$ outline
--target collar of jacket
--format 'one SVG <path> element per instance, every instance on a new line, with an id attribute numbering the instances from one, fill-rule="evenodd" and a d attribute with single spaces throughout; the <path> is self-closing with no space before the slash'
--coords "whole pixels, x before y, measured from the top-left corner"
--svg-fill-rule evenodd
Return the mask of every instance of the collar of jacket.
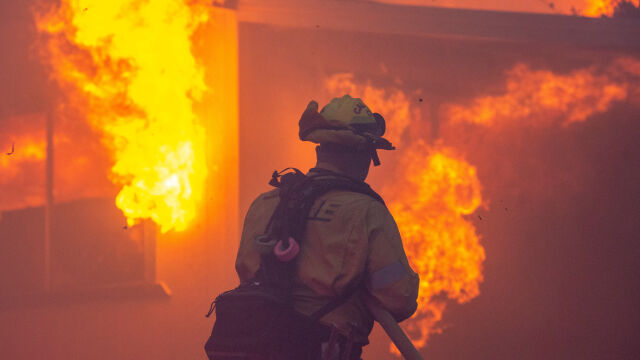
<path id="1" fill-rule="evenodd" d="M 364 181 L 354 178 L 342 173 L 336 171 L 318 167 L 315 167 L 310 169 L 307 175 L 311 177 L 327 176 L 331 176 L 335 177 L 348 179 L 355 182 L 361 183 L 365 183 Z"/>

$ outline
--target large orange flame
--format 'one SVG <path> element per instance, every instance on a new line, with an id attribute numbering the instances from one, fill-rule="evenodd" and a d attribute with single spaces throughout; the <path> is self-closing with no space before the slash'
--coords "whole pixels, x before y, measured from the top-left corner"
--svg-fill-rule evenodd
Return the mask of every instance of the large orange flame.
<path id="1" fill-rule="evenodd" d="M 81 109 L 89 123 L 104 135 L 104 142 L 113 154 L 112 180 L 123 187 L 116 198 L 116 205 L 123 211 L 130 226 L 142 219 L 151 219 L 161 226 L 161 232 L 184 229 L 195 216 L 198 204 L 202 197 L 207 173 L 205 158 L 205 135 L 203 126 L 193 110 L 193 105 L 206 90 L 202 68 L 191 53 L 191 37 L 198 26 L 207 20 L 207 2 L 180 0 L 109 0 L 62 0 L 60 5 L 51 11 L 37 15 L 37 24 L 41 32 L 48 34 L 47 55 L 53 70 L 53 76 L 65 92 L 68 102 L 74 107 Z"/>
<path id="2" fill-rule="evenodd" d="M 383 192 L 400 230 L 407 255 L 414 270 L 419 273 L 421 281 L 417 313 L 403 324 L 416 346 L 424 347 L 430 334 L 437 331 L 437 323 L 441 320 L 446 304 L 445 297 L 463 304 L 480 294 L 479 285 L 483 280 L 482 269 L 485 253 L 474 227 L 464 216 L 472 213 L 482 204 L 481 189 L 475 168 L 467 163 L 458 152 L 443 146 L 429 146 L 419 138 L 409 147 L 398 146 L 403 156 L 392 187 L 384 188 Z M 403 138 L 403 134 L 413 120 L 420 120 L 420 111 L 410 106 L 409 96 L 397 89 L 384 89 L 373 86 L 370 82 L 362 84 L 355 82 L 352 74 L 336 74 L 325 82 L 332 96 L 340 96 L 346 93 L 362 98 L 372 110 L 383 114 L 388 121 L 389 133 L 385 135 L 395 142 Z"/>
<path id="3" fill-rule="evenodd" d="M 436 326 L 441 319 L 446 304 L 443 298 L 437 298 L 443 295 L 449 299 L 464 303 L 479 295 L 479 284 L 483 281 L 482 266 L 485 259 L 485 253 L 474 227 L 464 216 L 473 213 L 482 203 L 480 184 L 474 167 L 470 165 L 453 149 L 444 147 L 430 147 L 420 141 L 405 152 L 401 166 L 403 170 L 400 181 L 393 186 L 404 190 L 393 195 L 389 207 L 395 218 L 402 234 L 405 248 L 413 267 L 420 275 L 419 309 L 406 326 L 415 344 L 420 347 L 425 346 L 430 333 L 439 331 Z"/>
<path id="4" fill-rule="evenodd" d="M 557 74 L 548 70 L 533 70 L 525 64 L 517 64 L 507 72 L 505 93 L 497 95 L 478 96 L 468 104 L 452 104 L 445 106 L 443 111 L 446 119 L 453 123 L 470 123 L 492 127 L 504 125 L 521 126 L 546 126 L 558 123 L 564 126 L 577 122 L 581 122 L 596 114 L 605 112 L 616 102 L 627 100 L 637 93 L 640 86 L 637 81 L 640 65 L 639 61 L 629 58 L 619 58 L 604 69 L 592 67 L 578 69 L 566 74 Z"/>

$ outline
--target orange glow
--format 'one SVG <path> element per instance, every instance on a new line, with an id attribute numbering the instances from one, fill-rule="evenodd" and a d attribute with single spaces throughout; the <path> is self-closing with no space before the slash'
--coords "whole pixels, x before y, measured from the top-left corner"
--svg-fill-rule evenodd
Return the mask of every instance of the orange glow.
<path id="1" fill-rule="evenodd" d="M 113 159 L 111 174 L 112 181 L 122 187 L 115 201 L 132 225 L 143 219 L 151 219 L 160 225 L 162 232 L 184 229 L 195 216 L 203 196 L 207 169 L 205 154 L 205 130 L 202 121 L 192 108 L 205 92 L 204 70 L 192 53 L 192 36 L 198 27 L 207 21 L 210 2 L 162 0 L 147 1 L 117 0 L 112 1 L 84 0 L 77 1 L 63 0 L 59 7 L 37 17 L 38 29 L 47 35 L 47 57 L 51 64 L 54 78 L 65 92 L 66 100 L 72 107 L 80 109 L 87 121 L 103 135 L 103 143 L 110 149 Z"/>
<path id="2" fill-rule="evenodd" d="M 630 77 L 619 76 L 620 73 L 630 72 L 636 61 L 631 59 L 620 59 L 603 71 L 592 67 L 575 70 L 565 75 L 557 74 L 547 70 L 533 70 L 524 64 L 518 64 L 507 72 L 506 89 L 502 95 L 479 96 L 472 100 L 469 105 L 450 105 L 444 107 L 445 117 L 454 123 L 470 123 L 487 126 L 508 125 L 550 125 L 554 123 L 560 123 L 565 126 L 572 123 L 584 121 L 592 115 L 605 112 L 615 103 L 629 98 L 630 91 L 637 87 L 630 83 Z"/>
<path id="3" fill-rule="evenodd" d="M 46 142 L 43 134 L 39 137 L 34 134 L 9 137 L 5 139 L 1 144 L 0 163 L 0 184 L 4 190 L 9 190 L 10 185 L 17 182 L 21 182 L 23 178 L 29 178 L 33 176 L 31 166 L 36 165 L 39 167 L 44 167 L 44 160 L 46 156 Z M 26 198 L 23 204 L 10 201 L 7 203 L 5 200 L 15 194 L 3 194 L 4 199 L 0 202 L 0 209 L 28 205 L 40 205 L 42 198 L 38 197 L 36 202 L 30 201 Z M 34 197 L 29 195 L 25 185 L 21 190 L 28 193 L 23 194 L 27 197 Z M 12 189 L 9 191 L 14 191 L 18 189 Z M 31 179 L 32 181 L 37 179 Z"/>
<path id="4" fill-rule="evenodd" d="M 587 0 L 587 4 L 585 9 L 582 13 L 586 16 L 594 17 L 607 16 L 613 16 L 615 8 L 622 0 Z M 630 3 L 637 7 L 640 6 L 640 0 L 629 0 Z"/>
<path id="5" fill-rule="evenodd" d="M 2 147 L 3 152 L 4 152 L 0 158 L 0 168 L 4 174 L 10 173 L 18 170 L 21 163 L 27 161 L 40 161 L 44 160 L 46 153 L 46 143 L 43 139 L 28 135 L 22 135 L 24 136 L 6 139 L 7 140 L 13 140 L 3 142 Z M 15 151 L 15 144 L 18 143 L 18 151 Z"/>
<path id="6" fill-rule="evenodd" d="M 0 140 L 0 211 L 33 206 L 41 206 L 44 202 L 45 163 L 46 153 L 45 113 L 32 113 L 28 114 L 9 116 L 4 118 L 2 136 Z"/>
<path id="7" fill-rule="evenodd" d="M 420 275 L 420 288 L 417 313 L 403 324 L 414 344 L 419 347 L 425 346 L 430 334 L 439 331 L 437 327 L 447 303 L 445 297 L 463 304 L 479 295 L 479 285 L 483 280 L 482 269 L 485 253 L 474 227 L 464 216 L 473 213 L 482 203 L 481 186 L 476 174 L 476 169 L 465 161 L 455 150 L 442 146 L 429 146 L 420 139 L 409 145 L 399 143 L 401 161 L 391 186 L 383 188 L 383 193 L 400 230 L 406 252 L 413 269 Z M 373 111 L 380 112 L 388 121 L 388 138 L 395 142 L 400 140 L 410 124 L 415 129 L 421 117 L 420 111 L 410 106 L 409 97 L 399 90 L 376 88 L 371 83 L 361 84 L 354 82 L 352 74 L 337 74 L 327 80 L 326 84 L 331 96 L 342 96 L 345 92 L 362 99 Z M 393 346 L 392 351 L 398 354 Z"/>

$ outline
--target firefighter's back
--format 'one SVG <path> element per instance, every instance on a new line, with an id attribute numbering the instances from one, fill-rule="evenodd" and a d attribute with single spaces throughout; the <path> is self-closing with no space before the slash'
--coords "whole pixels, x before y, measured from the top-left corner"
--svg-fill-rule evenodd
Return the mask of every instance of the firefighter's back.
<path id="1" fill-rule="evenodd" d="M 297 260 L 297 277 L 293 291 L 294 308 L 302 314 L 311 315 L 335 299 L 348 294 L 343 303 L 320 319 L 323 324 L 337 328 L 342 335 L 364 345 L 374 323 L 362 300 L 361 295 L 366 292 L 373 292 L 400 319 L 415 310 L 417 293 L 417 276 L 409 267 L 395 222 L 384 204 L 368 195 L 344 190 L 332 190 L 317 198 L 308 214 L 305 235 L 300 241 L 301 247 Z M 278 189 L 261 195 L 253 202 L 246 216 L 235 268 L 242 282 L 254 277 L 260 265 L 260 255 L 253 244 L 255 238 L 264 233 L 271 214 L 279 202 Z"/>

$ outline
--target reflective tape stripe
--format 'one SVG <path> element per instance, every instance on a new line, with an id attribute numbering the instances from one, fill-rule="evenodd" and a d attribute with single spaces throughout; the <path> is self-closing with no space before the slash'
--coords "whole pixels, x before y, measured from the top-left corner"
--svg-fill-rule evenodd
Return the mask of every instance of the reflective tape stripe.
<path id="1" fill-rule="evenodd" d="M 370 280 L 370 285 L 373 290 L 387 287 L 398 281 L 404 277 L 407 273 L 403 264 L 399 261 L 397 261 L 377 271 L 371 275 Z"/>

